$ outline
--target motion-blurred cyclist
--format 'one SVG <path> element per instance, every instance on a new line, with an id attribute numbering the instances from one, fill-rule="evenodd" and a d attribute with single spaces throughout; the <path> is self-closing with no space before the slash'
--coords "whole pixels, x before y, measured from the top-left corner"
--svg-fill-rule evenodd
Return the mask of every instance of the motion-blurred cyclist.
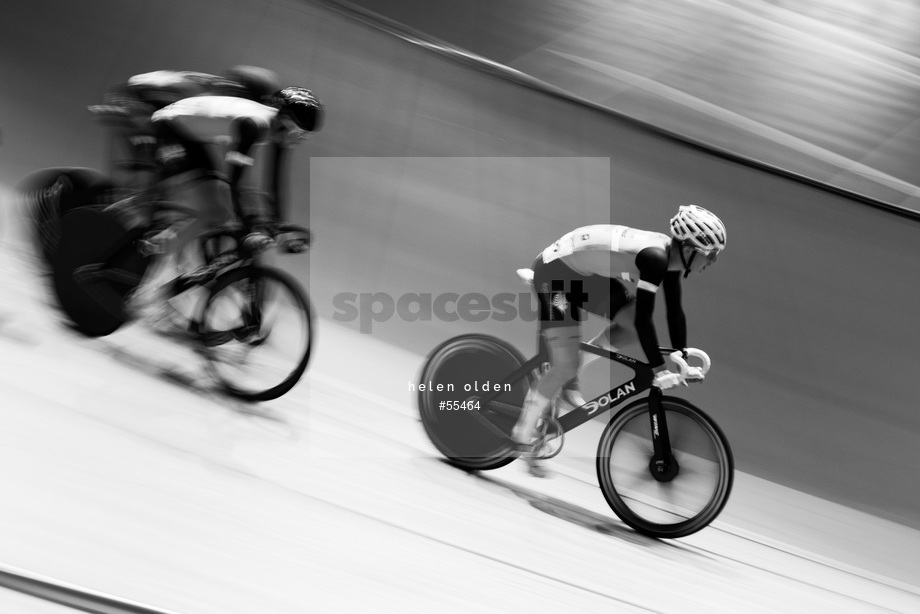
<path id="1" fill-rule="evenodd" d="M 164 249 L 129 303 L 129 309 L 142 310 L 168 299 L 172 290 L 171 278 L 177 272 L 178 258 L 184 247 L 207 230 L 239 217 L 251 231 L 243 240 L 249 249 L 261 249 L 275 239 L 283 250 L 293 252 L 306 250 L 310 236 L 306 229 L 283 223 L 282 176 L 285 152 L 320 130 L 324 119 L 324 106 L 308 89 L 293 86 L 280 89 L 258 101 L 229 95 L 201 95 L 180 100 L 155 112 L 151 119 L 158 145 L 156 156 L 158 175 L 157 188 L 161 196 L 190 213 L 187 225 L 170 229 Z M 205 265 L 185 275 L 193 282 L 209 274 L 210 268 Z M 271 178 L 266 190 L 260 190 L 260 179 L 253 166 Z"/>
<path id="2" fill-rule="evenodd" d="M 204 94 L 236 96 L 260 102 L 282 87 L 278 76 L 272 71 L 260 67 L 241 65 L 230 68 L 219 75 L 190 71 L 159 70 L 136 75 L 110 88 L 104 95 L 102 104 L 90 106 L 90 110 L 110 131 L 110 172 L 117 185 L 131 189 L 150 188 L 156 177 L 156 166 L 154 156 L 156 149 L 156 137 L 151 120 L 152 113 L 185 98 Z"/>
<path id="3" fill-rule="evenodd" d="M 617 225 L 594 225 L 574 229 L 545 249 L 533 262 L 533 281 L 540 305 L 540 334 L 549 354 L 550 367 L 533 385 L 526 396 L 521 417 L 512 431 L 512 438 L 523 452 L 531 474 L 541 477 L 546 474 L 535 455 L 540 443 L 536 429 L 539 419 L 552 410 L 553 402 L 562 410 L 574 409 L 585 403 L 578 386 L 580 326 L 584 311 L 605 317 L 612 323 L 590 342 L 612 352 L 638 341 L 655 372 L 654 385 L 666 389 L 680 384 L 680 375 L 669 371 L 660 352 L 653 316 L 655 298 L 659 288 L 663 288 L 671 343 L 676 348 L 686 348 L 686 321 L 681 302 L 681 278 L 703 270 L 713 263 L 726 244 L 726 229 L 718 217 L 700 206 L 682 206 L 670 222 L 671 236 Z M 704 376 L 699 368 L 692 368 L 686 379 L 700 382 Z M 635 294 L 626 284 L 635 286 Z"/>

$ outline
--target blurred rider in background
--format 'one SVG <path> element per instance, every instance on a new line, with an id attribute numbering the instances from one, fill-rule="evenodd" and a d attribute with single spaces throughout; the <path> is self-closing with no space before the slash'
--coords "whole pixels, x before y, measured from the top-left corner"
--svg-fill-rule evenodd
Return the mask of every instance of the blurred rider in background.
<path id="1" fill-rule="evenodd" d="M 250 231 L 243 241 L 246 247 L 257 251 L 276 241 L 282 250 L 290 252 L 304 251 L 310 243 L 307 229 L 285 223 L 283 174 L 286 152 L 320 130 L 324 119 L 324 106 L 308 89 L 295 86 L 274 89 L 277 77 L 269 71 L 247 67 L 242 76 L 239 68 L 208 92 L 179 100 L 154 112 L 150 119 L 157 146 L 155 155 L 157 195 L 189 212 L 187 225 L 170 229 L 159 257 L 129 302 L 128 308 L 142 313 L 146 309 L 155 309 L 172 296 L 179 257 L 184 247 L 208 229 L 224 224 L 237 216 Z M 184 279 L 193 282 L 209 275 L 216 264 L 202 266 L 184 275 Z"/>
<path id="2" fill-rule="evenodd" d="M 151 120 L 153 113 L 177 101 L 197 95 L 214 94 L 240 97 L 260 102 L 282 87 L 276 73 L 264 68 L 240 65 L 231 68 L 218 75 L 189 71 L 161 70 L 135 75 L 109 89 L 104 96 L 102 104 L 91 106 L 90 110 L 102 124 L 109 128 L 109 174 L 118 186 L 133 190 L 150 188 L 156 180 L 156 138 Z"/>

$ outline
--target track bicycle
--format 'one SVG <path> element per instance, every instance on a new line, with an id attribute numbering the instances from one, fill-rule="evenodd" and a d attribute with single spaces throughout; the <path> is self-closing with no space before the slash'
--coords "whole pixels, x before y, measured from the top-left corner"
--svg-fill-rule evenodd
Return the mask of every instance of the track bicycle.
<path id="1" fill-rule="evenodd" d="M 648 363 L 583 342 L 579 350 L 607 358 L 632 369 L 634 377 L 561 416 L 545 415 L 537 427 L 541 430 L 540 458 L 551 458 L 561 451 L 565 433 L 634 398 L 614 414 L 601 435 L 596 454 L 596 470 L 600 488 L 608 504 L 623 522 L 641 534 L 658 538 L 681 538 L 707 527 L 726 505 L 733 483 L 734 463 L 731 448 L 721 429 L 707 414 L 682 398 L 666 395 L 654 383 L 654 371 Z M 515 347 L 493 336 L 468 334 L 447 340 L 429 354 L 419 376 L 418 408 L 425 432 L 441 454 L 452 464 L 469 472 L 495 469 L 511 463 L 519 454 L 510 434 L 520 415 L 526 393 L 548 358 L 544 349 L 527 361 Z M 679 367 L 683 379 L 689 366 L 682 351 L 661 348 Z M 691 348 L 685 354 L 701 361 L 704 374 L 711 366 L 707 354 Z"/>
<path id="2" fill-rule="evenodd" d="M 242 239 L 249 230 L 241 224 L 230 224 L 204 234 L 197 242 L 207 266 L 204 277 L 178 277 L 174 283 L 174 294 L 199 293 L 180 333 L 206 360 L 208 369 L 226 392 L 245 401 L 273 400 L 291 390 L 303 375 L 309 360 L 314 337 L 312 306 L 301 286 L 287 273 L 262 263 L 263 254 L 247 250 Z M 129 198 L 110 205 L 82 206 L 66 211 L 59 221 L 55 244 L 50 256 L 52 283 L 60 307 L 78 331 L 91 338 L 111 334 L 135 317 L 126 307 L 126 299 L 139 285 L 157 248 L 158 236 L 181 216 L 190 213 L 168 202 L 157 202 L 153 216 L 132 209 Z"/>

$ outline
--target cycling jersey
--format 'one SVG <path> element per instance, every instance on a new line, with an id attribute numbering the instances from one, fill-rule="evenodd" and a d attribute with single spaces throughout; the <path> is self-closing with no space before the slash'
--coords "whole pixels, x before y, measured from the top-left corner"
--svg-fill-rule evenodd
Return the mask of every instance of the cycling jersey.
<path id="1" fill-rule="evenodd" d="M 667 235 L 615 225 L 594 225 L 576 229 L 568 233 L 544 250 L 543 259 L 546 264 L 558 258 L 573 270 L 584 275 L 596 275 L 619 278 L 628 282 L 648 284 L 646 288 L 654 293 L 660 284 L 667 266 L 667 252 L 671 239 Z M 664 269 L 659 261 L 664 255 Z"/>
<path id="2" fill-rule="evenodd" d="M 176 71 L 162 70 L 136 75 L 128 79 L 124 86 L 125 90 L 129 91 L 138 98 L 154 106 L 158 109 L 188 97 L 203 94 L 209 91 L 219 82 L 220 78 L 210 74 L 188 71 Z"/>
<path id="3" fill-rule="evenodd" d="M 669 271 L 671 238 L 665 234 L 645 231 L 619 225 L 594 225 L 578 228 L 566 234 L 544 250 L 535 265 L 535 285 L 539 294 L 544 284 L 551 293 L 553 282 L 565 284 L 565 294 L 542 299 L 566 306 L 573 302 L 587 311 L 612 318 L 625 301 L 612 299 L 623 295 L 616 285 L 610 285 L 605 297 L 597 298 L 598 278 L 607 278 L 635 286 L 635 325 L 639 340 L 649 362 L 654 367 L 664 364 L 653 320 L 654 302 L 659 287 L 663 287 L 671 342 L 676 348 L 686 347 L 686 325 L 681 303 L 680 271 Z M 572 293 L 573 281 L 581 282 L 579 288 L 595 288 L 594 292 L 586 294 Z M 555 260 L 567 267 L 562 270 L 557 266 L 540 271 Z M 548 275 L 552 280 L 543 281 Z"/>
<path id="4" fill-rule="evenodd" d="M 133 129 L 142 131 L 146 126 L 151 114 L 155 111 L 182 99 L 207 93 L 219 84 L 219 77 L 203 73 L 184 71 L 172 71 L 162 70 L 136 75 L 110 88 L 103 97 L 103 104 L 92 108 L 97 115 L 104 115 L 108 112 L 111 116 L 129 116 L 134 123 Z"/>
<path id="5" fill-rule="evenodd" d="M 200 142 L 219 144 L 228 144 L 228 139 L 239 138 L 243 123 L 249 120 L 256 132 L 250 135 L 254 144 L 263 143 L 268 140 L 270 122 L 278 113 L 277 109 L 243 98 L 224 96 L 203 95 L 180 100 L 154 113 L 152 117 L 153 123 L 167 121 L 181 130 L 185 137 Z"/>
<path id="6" fill-rule="evenodd" d="M 273 129 L 273 123 L 278 113 L 277 109 L 248 99 L 226 96 L 203 95 L 180 100 L 154 113 L 151 118 L 161 143 L 160 156 L 164 177 L 174 176 L 192 170 L 199 170 L 220 177 L 226 177 L 233 191 L 234 203 L 237 213 L 261 221 L 278 221 L 281 217 L 279 204 L 282 158 L 285 147 L 282 139 L 274 140 L 273 135 L 282 133 Z M 244 177 L 247 189 L 254 192 L 261 191 L 267 195 L 268 203 L 258 203 L 259 212 L 241 212 L 238 199 Z M 263 190 L 260 184 L 264 176 L 271 183 Z"/>
<path id="7" fill-rule="evenodd" d="M 140 74 L 110 88 L 104 96 L 102 104 L 91 106 L 90 110 L 102 124 L 110 128 L 110 171 L 117 183 L 138 188 L 147 187 L 152 179 L 154 164 L 153 154 L 156 141 L 150 118 L 155 111 L 184 98 L 205 93 L 218 85 L 220 77 L 198 72 L 164 70 Z"/>

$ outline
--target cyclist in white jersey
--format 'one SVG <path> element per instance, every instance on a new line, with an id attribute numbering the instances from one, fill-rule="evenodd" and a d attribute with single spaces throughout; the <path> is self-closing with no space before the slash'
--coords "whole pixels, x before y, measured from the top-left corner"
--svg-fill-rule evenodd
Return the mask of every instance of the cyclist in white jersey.
<path id="1" fill-rule="evenodd" d="M 166 249 L 130 302 L 129 309 L 142 309 L 168 298 L 172 287 L 169 280 L 177 271 L 177 260 L 184 247 L 205 231 L 239 217 L 251 231 L 244 240 L 248 247 L 257 248 L 277 237 L 282 248 L 291 251 L 303 251 L 310 239 L 305 229 L 283 223 L 282 174 L 285 152 L 320 130 L 324 117 L 324 106 L 308 89 L 291 86 L 275 92 L 263 103 L 234 96 L 203 95 L 182 99 L 155 112 L 151 119 L 157 139 L 158 189 L 162 197 L 192 213 L 189 223 L 183 227 L 171 229 Z M 186 275 L 192 280 L 208 274 L 207 266 Z M 263 175 L 268 177 L 268 186 L 259 185 Z"/>
<path id="2" fill-rule="evenodd" d="M 533 262 L 534 286 L 540 305 L 540 336 L 549 354 L 550 369 L 533 384 L 526 397 L 521 417 L 513 429 L 512 438 L 523 452 L 532 474 L 541 477 L 546 473 L 534 456 L 536 427 L 541 416 L 550 411 L 554 400 L 561 409 L 573 409 L 584 404 L 578 385 L 580 326 L 584 311 L 611 319 L 611 325 L 590 342 L 610 350 L 617 350 L 638 341 L 655 373 L 654 385 L 666 389 L 681 383 L 679 375 L 668 370 L 660 350 L 653 319 L 655 296 L 663 288 L 671 344 L 677 348 L 686 348 L 686 320 L 681 304 L 681 278 L 707 268 L 725 247 L 726 230 L 719 218 L 700 206 L 682 206 L 671 222 L 671 236 L 617 225 L 592 225 L 573 230 L 545 249 Z M 688 381 L 702 381 L 701 369 L 692 368 L 687 377 Z"/>
<path id="3" fill-rule="evenodd" d="M 229 95 L 260 101 L 282 88 L 280 80 L 273 71 L 260 67 L 240 65 L 229 68 L 220 75 L 191 71 L 160 70 L 134 75 L 124 82 L 112 86 L 104 95 L 102 104 L 90 106 L 90 111 L 106 126 L 111 129 L 109 144 L 110 174 L 117 185 L 133 189 L 146 189 L 156 179 L 154 153 L 156 149 L 156 138 L 151 121 L 152 114 L 162 108 L 185 98 L 206 94 Z"/>

